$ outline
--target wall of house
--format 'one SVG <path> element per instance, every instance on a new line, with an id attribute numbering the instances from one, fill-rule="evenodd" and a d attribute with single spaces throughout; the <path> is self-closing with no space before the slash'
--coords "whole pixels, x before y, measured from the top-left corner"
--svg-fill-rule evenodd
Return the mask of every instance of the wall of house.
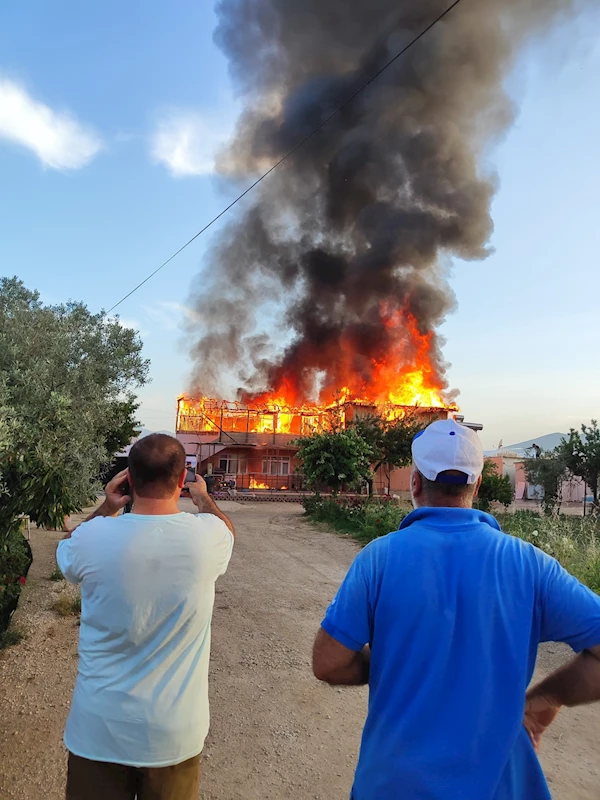
<path id="1" fill-rule="evenodd" d="M 303 476 L 294 474 L 300 469 L 293 449 L 269 448 L 224 447 L 216 453 L 202 460 L 199 465 L 199 471 L 203 474 L 210 473 L 226 477 L 227 480 L 235 480 L 236 488 L 241 491 L 250 489 L 295 489 L 300 490 L 304 488 Z"/>
<path id="2" fill-rule="evenodd" d="M 389 486 L 390 494 L 396 494 L 410 492 L 410 478 L 412 467 L 408 466 L 406 467 L 393 469 L 389 474 Z M 388 482 L 387 475 L 383 468 L 379 469 L 375 477 L 373 487 L 375 494 L 381 495 L 387 493 Z"/>

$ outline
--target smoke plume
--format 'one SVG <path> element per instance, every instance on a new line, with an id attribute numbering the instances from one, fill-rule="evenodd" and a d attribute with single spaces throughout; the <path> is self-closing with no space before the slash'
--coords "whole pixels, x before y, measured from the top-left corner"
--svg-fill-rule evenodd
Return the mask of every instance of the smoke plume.
<path id="1" fill-rule="evenodd" d="M 495 176 L 485 165 L 486 150 L 510 125 L 516 112 L 502 84 L 524 43 L 585 6 L 575 0 L 464 0 L 258 187 L 233 214 L 211 251 L 208 267 L 200 277 L 194 300 L 197 322 L 193 389 L 206 394 L 231 395 L 232 375 L 240 397 L 266 390 L 283 393 L 293 405 L 317 398 L 328 400 L 335 389 L 350 385 L 354 393 L 373 393 L 377 367 L 385 363 L 388 377 L 391 358 L 398 376 L 426 353 L 429 383 L 445 389 L 445 366 L 437 329 L 455 303 L 445 269 L 450 257 L 485 259 L 493 226 L 489 208 L 496 188 Z M 232 79 L 245 105 L 233 139 L 219 160 L 220 171 L 236 187 L 243 186 L 284 155 L 449 5 L 449 0 L 220 0 L 215 40 L 229 60 Z"/>

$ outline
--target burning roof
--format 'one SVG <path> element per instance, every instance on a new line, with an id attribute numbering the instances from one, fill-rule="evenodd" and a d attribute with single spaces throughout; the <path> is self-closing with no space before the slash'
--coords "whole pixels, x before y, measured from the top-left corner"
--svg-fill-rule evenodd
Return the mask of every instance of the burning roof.
<path id="1" fill-rule="evenodd" d="M 346 386 L 335 402 L 323 406 L 311 405 L 291 407 L 282 399 L 261 397 L 248 404 L 238 401 L 233 402 L 204 397 L 193 398 L 185 396 L 178 397 L 176 429 L 178 433 L 203 433 L 219 437 L 223 432 L 244 434 L 253 433 L 263 433 L 305 435 L 315 431 L 348 424 L 357 414 L 379 414 L 389 419 L 399 418 L 410 412 L 439 415 L 457 410 L 455 406 L 446 406 L 439 402 L 427 406 L 401 405 L 388 402 L 380 404 L 364 399 L 350 399 L 349 391 Z"/>

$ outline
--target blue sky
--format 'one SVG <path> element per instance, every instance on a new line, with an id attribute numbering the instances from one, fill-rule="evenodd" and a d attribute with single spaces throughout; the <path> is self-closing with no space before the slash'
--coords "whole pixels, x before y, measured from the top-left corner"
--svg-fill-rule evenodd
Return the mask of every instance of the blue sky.
<path id="1" fill-rule="evenodd" d="M 90 4 L 67 0 L 27 2 L 0 6 L 0 273 L 16 274 L 51 303 L 80 298 L 93 310 L 110 307 L 218 212 L 230 197 L 212 174 L 212 154 L 231 128 L 235 109 L 224 59 L 211 41 L 215 21 L 210 2 L 135 0 Z M 501 182 L 493 208 L 495 253 L 483 263 L 454 263 L 452 281 L 459 308 L 444 325 L 450 384 L 461 390 L 460 403 L 467 417 L 483 423 L 486 448 L 568 428 L 597 416 L 600 409 L 600 374 L 594 361 L 600 348 L 598 247 L 600 235 L 600 105 L 598 101 L 600 49 L 589 17 L 535 45 L 523 55 L 507 86 L 521 106 L 516 125 L 488 157 Z M 209 236 L 198 241 L 118 309 L 124 321 L 140 328 L 154 381 L 142 391 L 142 422 L 151 429 L 172 429 L 176 395 L 185 389 L 190 359 L 180 325 L 191 285 L 201 282 Z"/>

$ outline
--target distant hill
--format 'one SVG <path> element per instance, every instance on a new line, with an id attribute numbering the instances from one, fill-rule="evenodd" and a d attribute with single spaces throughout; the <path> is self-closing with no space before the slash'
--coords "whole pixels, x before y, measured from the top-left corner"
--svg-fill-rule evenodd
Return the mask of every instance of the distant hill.
<path id="1" fill-rule="evenodd" d="M 566 438 L 568 434 L 558 433 L 559 432 L 549 434 L 514 444 L 504 446 L 502 450 L 512 450 L 517 451 L 522 450 L 526 450 L 531 447 L 534 443 L 544 450 L 551 450 L 558 446 L 562 438 Z"/>
<path id="2" fill-rule="evenodd" d="M 173 436 L 173 431 L 165 430 L 156 431 L 152 430 L 142 427 L 138 438 L 142 438 L 149 435 L 153 433 L 162 433 L 167 434 Z"/>
<path id="3" fill-rule="evenodd" d="M 163 430 L 159 431 L 153 431 L 144 427 L 142 427 L 139 431 L 138 435 L 131 440 L 130 444 L 124 447 L 115 457 L 126 457 L 134 442 L 149 435 L 153 433 L 162 433 L 173 436 L 175 432 Z"/>

